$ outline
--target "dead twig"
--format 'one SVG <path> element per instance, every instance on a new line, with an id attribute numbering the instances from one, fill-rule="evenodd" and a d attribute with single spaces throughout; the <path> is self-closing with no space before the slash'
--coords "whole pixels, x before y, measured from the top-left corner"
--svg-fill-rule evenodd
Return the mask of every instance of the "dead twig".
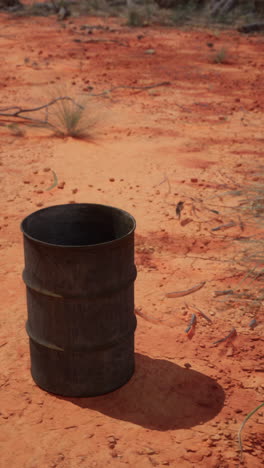
<path id="1" fill-rule="evenodd" d="M 185 331 L 185 334 L 186 332 L 188 338 L 190 339 L 194 336 L 195 328 L 197 321 L 197 319 L 196 314 L 192 314 L 192 316 L 189 324 Z"/>
<path id="2" fill-rule="evenodd" d="M 158 324 L 162 323 L 160 322 L 165 322 L 165 321 L 161 319 L 157 319 L 146 315 L 141 311 L 141 308 L 136 308 L 135 310 L 135 314 L 139 316 L 145 320 L 151 323 Z"/>
<path id="3" fill-rule="evenodd" d="M 75 105 L 81 109 L 83 109 L 83 106 L 82 106 L 75 101 L 70 97 L 66 96 L 62 96 L 54 99 L 48 103 L 34 108 L 25 109 L 21 108 L 23 107 L 15 106 L 4 108 L 0 108 L 0 116 L 9 117 L 17 117 L 25 119 L 27 119 L 35 121 L 35 119 L 21 115 L 22 114 L 31 112 L 35 112 L 49 107 L 53 105 L 59 101 L 66 100 L 70 101 L 75 104 Z M 7 114 L 7 111 L 12 111 L 10 110 L 14 110 L 14 112 L 8 112 Z"/>
<path id="4" fill-rule="evenodd" d="M 55 171 L 52 170 L 54 180 L 53 181 L 52 185 L 45 190 L 49 191 L 52 190 L 54 188 L 58 185 L 58 179 L 56 174 Z"/>
<path id="5" fill-rule="evenodd" d="M 73 42 L 80 43 L 104 43 L 106 42 L 115 43 L 121 46 L 128 47 L 129 45 L 128 43 L 124 43 L 120 41 L 112 39 L 105 39 L 101 38 L 103 39 L 87 39 L 89 40 L 74 39 Z"/>
<path id="6" fill-rule="evenodd" d="M 171 192 L 171 186 L 170 181 L 167 175 L 165 174 L 164 173 L 164 177 L 161 182 L 153 186 L 153 188 L 157 187 L 165 183 L 166 181 L 168 186 L 168 190 L 165 194 L 164 197 L 165 201 L 166 199 Z M 175 206 L 174 205 L 174 204 L 170 204 L 171 205 Z M 167 203 L 169 204 L 168 202 Z"/>
<path id="7" fill-rule="evenodd" d="M 142 91 L 154 88 L 163 86 L 167 86 L 171 85 L 171 82 L 167 81 L 165 81 L 163 82 L 151 85 L 145 86 L 125 86 L 125 85 L 113 87 L 108 90 L 106 90 L 101 93 L 95 93 L 97 94 L 92 93 L 89 95 L 96 97 L 106 95 L 110 93 L 119 89 L 130 89 L 135 90 Z"/>
<path id="8" fill-rule="evenodd" d="M 154 188 L 159 186 L 166 182 L 167 182 L 168 188 L 168 192 L 167 194 L 171 193 L 171 185 L 168 177 L 165 173 L 164 175 L 164 179 L 163 177 L 162 181 L 152 187 Z"/>
<path id="9" fill-rule="evenodd" d="M 175 298 L 185 296 L 193 293 L 201 289 L 206 283 L 205 281 L 196 285 L 191 288 L 186 290 L 180 291 L 175 292 L 167 293 L 164 295 L 168 298 Z"/>
<path id="10" fill-rule="evenodd" d="M 48 121 L 48 109 L 55 104 L 60 101 L 69 101 L 73 103 L 77 107 L 82 110 L 85 108 L 82 105 L 77 103 L 75 100 L 68 96 L 62 96 L 52 100 L 46 104 L 33 108 L 24 108 L 17 106 L 13 106 L 4 108 L 0 108 L 0 116 L 5 117 L 12 118 L 16 118 L 32 122 L 36 124 L 45 126 L 50 128 L 56 131 L 59 131 L 57 127 L 53 124 Z M 46 108 L 46 115 L 45 120 L 37 119 L 23 115 L 23 114 L 42 110 Z"/>
<path id="11" fill-rule="evenodd" d="M 238 440 L 240 452 L 241 461 L 243 457 L 243 450 L 242 435 L 242 431 L 246 423 L 258 410 L 264 406 L 264 403 L 262 403 L 259 405 L 249 413 L 248 414 L 242 423 L 238 432 Z"/>
<path id="12" fill-rule="evenodd" d="M 233 221 L 229 222 L 231 223 L 224 224 L 222 225 L 211 229 L 211 231 L 216 231 L 224 229 L 226 229 L 236 226 L 236 223 Z"/>
<path id="13" fill-rule="evenodd" d="M 234 291 L 231 289 L 227 289 L 229 290 L 215 291 L 214 292 L 214 297 L 222 296 L 223 295 L 227 295 L 234 294 Z"/>
<path id="14" fill-rule="evenodd" d="M 221 15 L 225 15 L 231 11 L 237 4 L 238 0 L 211 0 L 211 15 L 214 16 Z"/>
<path id="15" fill-rule="evenodd" d="M 154 185 L 153 188 L 155 188 L 161 185 L 168 180 L 168 179 L 167 175 L 164 175 L 164 177 L 160 183 L 159 181 L 159 183 Z"/>
<path id="16" fill-rule="evenodd" d="M 223 338 L 218 340 L 214 342 L 213 341 L 213 345 L 215 345 L 226 341 L 230 341 L 236 337 L 237 335 L 236 329 L 233 327 L 229 334 Z"/>
<path id="17" fill-rule="evenodd" d="M 58 130 L 55 126 L 48 121 L 48 108 L 60 101 L 66 100 L 70 101 L 75 105 L 81 109 L 85 109 L 82 105 L 77 103 L 74 99 L 68 96 L 62 96 L 52 100 L 46 104 L 36 107 L 27 109 L 19 106 L 12 106 L 4 108 L 0 108 L 0 117 L 17 118 L 24 120 L 28 120 L 31 122 L 41 125 L 49 126 L 51 128 Z M 141 87 L 133 86 L 119 86 L 113 87 L 100 93 L 89 93 L 89 96 L 96 97 L 103 96 L 108 94 L 119 89 L 129 89 L 141 91 L 158 87 L 170 85 L 172 83 L 166 81 L 159 83 L 155 84 Z M 46 109 L 46 116 L 45 120 L 32 118 L 24 115 L 25 113 L 36 112 L 44 109 Z"/>
<path id="18" fill-rule="evenodd" d="M 196 310 L 200 316 L 201 315 L 204 318 L 210 323 L 212 323 L 211 317 L 210 319 L 204 312 L 203 312 L 198 308 L 197 307 L 193 305 L 189 306 L 189 305 L 185 303 L 185 304 L 187 307 L 187 308 L 191 309 L 189 308 Z"/>

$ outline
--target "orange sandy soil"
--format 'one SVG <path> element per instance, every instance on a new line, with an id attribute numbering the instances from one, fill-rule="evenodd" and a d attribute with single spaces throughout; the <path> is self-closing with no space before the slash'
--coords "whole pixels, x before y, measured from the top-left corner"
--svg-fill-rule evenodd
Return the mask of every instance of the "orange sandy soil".
<path id="1" fill-rule="evenodd" d="M 241 244 L 234 239 L 256 233 L 253 225 L 216 231 L 210 229 L 230 221 L 230 216 L 223 215 L 225 203 L 236 205 L 236 198 L 225 199 L 226 191 L 256 180 L 255 172 L 264 156 L 263 36 L 246 37 L 234 32 L 186 31 L 161 28 L 128 29 L 122 21 L 87 17 L 74 18 L 62 23 L 55 18 L 13 17 L 1 14 L 0 53 L 1 107 L 19 105 L 29 108 L 48 101 L 50 89 L 57 84 L 87 95 L 91 92 L 95 94 L 116 86 L 148 86 L 167 81 L 171 84 L 146 90 L 120 89 L 93 100 L 91 112 L 100 112 L 91 140 L 61 139 L 42 129 L 27 128 L 24 137 L 3 125 L 7 122 L 2 118 L 0 130 L 1 192 L 1 386 L 1 455 L 3 467 L 49 468 L 125 466 L 136 467 L 168 466 L 182 468 L 197 467 L 260 467 L 263 454 L 263 409 L 259 410 L 247 423 L 243 431 L 244 461 L 240 462 L 237 432 L 246 415 L 263 401 L 263 326 L 260 309 L 255 311 L 248 302 L 221 302 L 224 297 L 214 298 L 214 291 L 234 287 L 244 276 L 232 261 L 241 251 Z M 136 262 L 138 270 L 136 285 L 136 307 L 140 313 L 153 318 L 153 323 L 139 316 L 136 334 L 136 372 L 128 384 L 111 394 L 94 398 L 62 398 L 44 392 L 35 385 L 30 374 L 30 360 L 25 325 L 27 315 L 24 285 L 21 278 L 23 267 L 23 247 L 19 224 L 25 216 L 41 207 L 70 202 L 92 202 L 112 205 L 130 211 L 137 220 L 136 243 Z M 192 304 L 203 311 L 213 320 L 211 325 L 199 314 L 193 339 L 184 334 L 192 313 Z M 213 43 L 215 48 L 228 47 L 229 64 L 213 64 L 211 58 L 212 50 L 206 43 Z M 204 280 L 206 285 L 194 294 L 176 299 L 167 299 L 164 293 L 187 289 Z M 233 327 L 237 328 L 237 339 L 213 346 L 213 342 L 226 336 Z M 109 26 L 110 30 L 95 30 L 91 36 L 79 27 L 84 24 Z M 175 206 L 180 200 L 185 202 L 180 221 L 176 216 Z M 57 174 L 59 186 L 47 191 L 53 181 L 52 170 Z M 255 315 L 260 324 L 252 331 L 248 324 Z M 112 39 L 117 42 L 78 42 L 92 39 Z M 219 216 L 205 207 L 220 211 Z M 145 53 L 152 48 L 156 53 Z"/>

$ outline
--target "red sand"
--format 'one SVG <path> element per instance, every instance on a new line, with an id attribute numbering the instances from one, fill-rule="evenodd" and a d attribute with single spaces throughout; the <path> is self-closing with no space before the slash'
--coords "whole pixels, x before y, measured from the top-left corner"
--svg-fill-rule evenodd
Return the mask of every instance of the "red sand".
<path id="1" fill-rule="evenodd" d="M 35 468 L 150 467 L 154 466 L 227 468 L 240 466 L 237 433 L 245 415 L 263 401 L 263 326 L 259 309 L 257 313 L 259 324 L 253 331 L 248 326 L 254 314 L 251 307 L 239 302 L 232 305 L 215 301 L 214 291 L 234 287 L 242 277 L 232 260 L 242 248 L 233 238 L 255 234 L 252 226 L 242 233 L 238 227 L 212 232 L 211 229 L 229 221 L 222 213 L 225 192 L 237 184 L 253 182 L 255 169 L 261 165 L 264 152 L 263 36 L 247 37 L 231 32 L 186 31 L 158 28 L 128 29 L 119 22 L 88 17 L 76 18 L 60 24 L 55 18 L 16 18 L 0 14 L 1 107 L 19 105 L 29 108 L 48 101 L 50 89 L 58 85 L 87 94 L 91 85 L 95 94 L 116 86 L 148 86 L 167 81 L 171 84 L 147 90 L 119 89 L 97 99 L 91 107 L 99 109 L 92 140 L 60 139 L 41 129 L 27 129 L 24 136 L 18 136 L 4 125 L 0 126 L 1 202 L 1 336 L 1 455 L 3 467 Z M 130 382 L 122 388 L 103 397 L 78 399 L 60 398 L 40 390 L 31 379 L 28 341 L 25 331 L 26 309 L 25 290 L 21 277 L 23 266 L 23 246 L 19 225 L 24 216 L 41 207 L 74 201 L 110 204 L 131 212 L 137 220 L 136 259 L 138 274 L 136 285 L 136 306 L 145 316 L 154 318 L 153 323 L 139 317 L 136 335 L 136 372 Z M 263 413 L 262 409 L 249 420 L 243 431 L 244 466 L 260 468 L 263 452 Z M 211 325 L 199 314 L 194 336 L 190 340 L 184 332 L 194 311 L 186 305 L 199 307 L 212 321 Z M 226 64 L 213 64 L 207 42 L 214 43 L 216 49 L 227 47 L 230 61 Z M 187 289 L 204 280 L 207 284 L 194 294 L 174 299 L 165 298 L 167 292 Z M 91 36 L 79 27 L 83 24 L 105 24 L 116 31 L 95 30 Z M 234 326 L 238 334 L 234 341 L 212 346 L 213 342 L 226 336 Z M 175 207 L 180 200 L 185 202 L 180 221 L 176 218 Z M 59 186 L 47 192 L 53 180 L 52 170 L 58 175 Z M 117 42 L 78 42 L 92 39 L 112 39 Z M 220 216 L 205 209 L 198 199 L 211 208 L 220 211 Z M 191 198 L 195 198 L 199 212 L 191 211 Z M 152 48 L 156 53 L 145 53 Z"/>

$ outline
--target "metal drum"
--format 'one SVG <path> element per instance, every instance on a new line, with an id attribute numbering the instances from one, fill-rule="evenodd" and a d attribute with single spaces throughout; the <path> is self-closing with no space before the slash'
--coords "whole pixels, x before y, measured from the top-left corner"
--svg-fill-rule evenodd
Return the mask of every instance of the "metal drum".
<path id="1" fill-rule="evenodd" d="M 45 208 L 31 214 L 23 220 L 21 226 L 24 238 L 25 268 L 23 278 L 27 288 L 28 319 L 26 327 L 30 342 L 31 370 L 32 376 L 37 385 L 50 392 L 65 396 L 95 396 L 109 392 L 125 384 L 134 373 L 134 334 L 136 327 L 136 318 L 134 312 L 134 282 L 136 278 L 136 268 L 134 264 L 134 242 L 135 220 L 130 214 L 122 210 L 108 206 L 92 204 L 68 204 Z"/>

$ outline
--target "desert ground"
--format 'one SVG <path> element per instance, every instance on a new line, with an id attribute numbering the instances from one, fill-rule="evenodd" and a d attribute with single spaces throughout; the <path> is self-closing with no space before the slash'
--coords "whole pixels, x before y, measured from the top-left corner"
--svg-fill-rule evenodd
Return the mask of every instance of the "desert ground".
<path id="1" fill-rule="evenodd" d="M 1 355 L 1 466 L 13 468 L 72 468 L 139 467 L 208 468 L 261 467 L 263 459 L 263 406 L 245 424 L 242 434 L 243 458 L 238 441 L 238 432 L 246 416 L 263 402 L 263 303 L 251 299 L 261 288 L 261 274 L 257 276 L 241 260 L 247 241 L 261 240 L 261 228 L 254 218 L 244 214 L 241 191 L 256 184 L 263 184 L 264 132 L 263 35 L 243 35 L 230 30 L 165 28 L 157 26 L 137 28 L 128 27 L 122 19 L 81 16 L 60 21 L 55 17 L 16 16 L 1 12 L 0 47 L 1 110 L 15 106 L 28 109 L 43 105 L 59 93 L 86 99 L 91 127 L 86 138 L 60 137 L 47 128 L 26 125 L 25 119 L 0 116 L 1 223 L 0 227 L 1 319 L 0 341 Z M 27 314 L 25 287 L 21 277 L 24 265 L 23 240 L 19 225 L 25 216 L 43 207 L 59 204 L 80 202 L 107 204 L 126 210 L 136 218 L 135 257 L 138 274 L 135 286 L 137 328 L 135 337 L 136 369 L 132 379 L 123 387 L 107 395 L 90 398 L 65 398 L 47 393 L 39 388 L 31 378 L 28 339 L 25 329 Z M 165 296 L 171 292 L 187 291 L 204 282 L 198 291 L 172 298 Z M 197 321 L 187 334 L 187 328 L 195 312 Z M 236 294 L 223 294 L 230 289 Z"/>

